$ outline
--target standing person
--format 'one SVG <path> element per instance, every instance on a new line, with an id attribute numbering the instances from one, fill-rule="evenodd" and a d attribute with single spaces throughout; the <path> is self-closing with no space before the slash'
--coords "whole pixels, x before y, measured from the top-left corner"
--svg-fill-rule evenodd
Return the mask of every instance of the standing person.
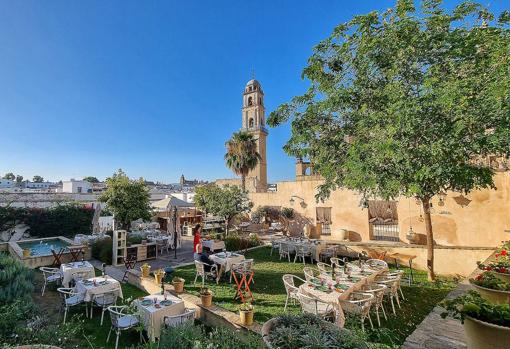
<path id="1" fill-rule="evenodd" d="M 200 260 L 200 255 L 202 251 L 201 231 L 201 227 L 200 224 L 196 224 L 194 228 L 193 229 L 192 234 L 194 238 L 193 240 L 193 244 L 194 260 Z"/>

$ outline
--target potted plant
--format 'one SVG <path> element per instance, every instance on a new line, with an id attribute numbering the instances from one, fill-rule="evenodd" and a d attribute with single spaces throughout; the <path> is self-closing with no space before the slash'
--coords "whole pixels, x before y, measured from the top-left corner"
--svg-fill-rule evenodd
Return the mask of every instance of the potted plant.
<path id="1" fill-rule="evenodd" d="M 477 262 L 479 269 L 486 271 L 490 271 L 494 272 L 494 275 L 503 281 L 510 282 L 510 257 L 507 250 L 506 246 L 503 247 L 494 255 L 495 259 L 486 264 L 480 263 L 482 262 Z"/>
<path id="2" fill-rule="evenodd" d="M 480 274 L 474 278 L 469 280 L 478 293 L 485 299 L 491 302 L 499 304 L 510 304 L 510 284 L 502 280 L 495 276 L 495 273 L 489 271 Z"/>
<path id="3" fill-rule="evenodd" d="M 176 293 L 183 293 L 184 289 L 184 284 L 185 280 L 182 278 L 178 277 L 174 277 L 172 280 L 172 282 L 174 289 Z"/>
<path id="4" fill-rule="evenodd" d="M 149 277 L 150 273 L 151 266 L 149 264 L 145 263 L 140 267 L 142 273 L 142 277 L 147 278 Z"/>
<path id="5" fill-rule="evenodd" d="M 27 258 L 30 257 L 31 253 L 31 250 L 29 249 L 23 249 L 23 258 Z"/>
<path id="6" fill-rule="evenodd" d="M 159 285 L 160 284 L 161 284 L 165 274 L 165 271 L 163 269 L 159 269 L 154 272 L 155 283 Z"/>
<path id="7" fill-rule="evenodd" d="M 212 296 L 213 296 L 212 292 L 208 287 L 204 287 L 200 289 L 200 294 L 202 305 L 202 306 L 206 307 L 210 307 L 212 304 Z"/>
<path id="8" fill-rule="evenodd" d="M 365 349 L 368 345 L 345 328 L 340 328 L 334 324 L 324 320 L 315 315 L 306 313 L 298 315 L 285 315 L 270 319 L 263 326 L 261 332 L 263 340 L 268 349 L 279 348 L 302 348 L 306 347 L 323 348 Z"/>
<path id="9" fill-rule="evenodd" d="M 507 304 L 494 304 L 483 298 L 476 291 L 470 291 L 464 295 L 451 300 L 446 300 L 441 303 L 446 310 L 441 315 L 443 318 L 449 315 L 461 321 L 464 325 L 468 349 L 487 349 L 506 348 L 510 342 L 510 306 Z"/>
<path id="10" fill-rule="evenodd" d="M 253 306 L 250 302 L 246 302 L 242 304 L 241 304 L 239 308 L 240 314 L 240 320 L 242 325 L 246 326 L 250 326 L 253 324 L 253 320 L 254 310 Z"/>

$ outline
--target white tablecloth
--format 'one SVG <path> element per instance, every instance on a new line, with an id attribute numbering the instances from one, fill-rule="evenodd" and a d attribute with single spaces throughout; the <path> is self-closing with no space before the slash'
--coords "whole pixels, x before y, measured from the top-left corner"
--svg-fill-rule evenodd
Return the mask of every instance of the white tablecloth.
<path id="1" fill-rule="evenodd" d="M 62 264 L 60 267 L 60 271 L 63 277 L 62 283 L 64 287 L 69 287 L 69 283 L 73 278 L 73 274 L 78 272 L 82 272 L 87 273 L 86 278 L 92 278 L 95 276 L 95 272 L 94 268 L 90 262 L 86 261 L 81 262 L 75 262 Z"/>
<path id="2" fill-rule="evenodd" d="M 84 301 L 89 302 L 93 299 L 93 295 L 98 295 L 117 290 L 118 297 L 123 298 L 122 289 L 120 283 L 116 280 L 110 277 L 105 278 L 101 276 L 88 279 L 86 279 L 93 282 L 96 281 L 96 285 L 92 284 L 86 284 L 82 281 L 77 282 L 76 287 L 77 292 L 81 293 L 85 293 Z M 106 283 L 102 284 L 100 283 L 106 281 Z"/>
<path id="3" fill-rule="evenodd" d="M 224 273 L 230 271 L 232 264 L 236 264 L 246 259 L 245 258 L 244 255 L 229 252 L 223 253 L 225 252 L 221 252 L 219 253 L 213 254 L 208 257 L 215 263 L 221 266 Z"/>
<path id="4" fill-rule="evenodd" d="M 155 341 L 155 338 L 159 338 L 161 329 L 164 325 L 164 317 L 182 314 L 185 312 L 185 306 L 183 300 L 173 295 L 167 295 L 167 300 L 174 302 L 170 305 L 166 306 L 156 307 L 154 303 L 147 306 L 142 305 L 140 298 L 134 301 L 137 308 L 138 308 L 141 320 L 146 330 L 151 341 Z M 153 301 L 156 298 L 158 303 L 164 300 L 164 295 L 150 295 L 143 298 Z"/>
<path id="5" fill-rule="evenodd" d="M 217 240 L 203 240 L 202 242 L 202 246 L 205 247 L 209 248 L 212 251 L 221 250 L 225 249 L 225 242 L 220 240 L 216 241 Z"/>
<path id="6" fill-rule="evenodd" d="M 292 254 L 295 250 L 296 246 L 300 245 L 304 245 L 309 246 L 312 254 L 313 259 L 316 261 L 320 261 L 320 254 L 322 250 L 326 248 L 326 247 L 325 243 L 321 243 L 317 244 L 310 242 L 306 241 L 304 241 L 279 240 L 281 241 L 278 242 L 285 243 L 290 246 L 291 246 L 290 251 Z"/>

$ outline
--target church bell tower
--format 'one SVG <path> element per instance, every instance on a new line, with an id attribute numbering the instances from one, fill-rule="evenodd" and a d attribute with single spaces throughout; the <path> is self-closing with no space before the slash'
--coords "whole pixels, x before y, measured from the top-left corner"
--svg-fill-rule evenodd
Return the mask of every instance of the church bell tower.
<path id="1" fill-rule="evenodd" d="M 258 192 L 263 192 L 267 191 L 267 174 L 266 151 L 266 140 L 268 133 L 265 124 L 264 94 L 260 84 L 256 79 L 251 79 L 246 85 L 243 95 L 242 120 L 242 130 L 251 133 L 255 138 L 257 145 L 257 150 L 261 158 L 256 168 L 249 172 L 247 179 L 247 187 Z"/>

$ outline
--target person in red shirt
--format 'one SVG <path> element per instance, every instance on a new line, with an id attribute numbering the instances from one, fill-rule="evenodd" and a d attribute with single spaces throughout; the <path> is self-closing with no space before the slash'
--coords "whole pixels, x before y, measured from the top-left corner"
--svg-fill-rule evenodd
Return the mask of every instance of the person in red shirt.
<path id="1" fill-rule="evenodd" d="M 193 247 L 194 257 L 195 261 L 200 259 L 200 255 L 202 251 L 201 230 L 201 226 L 200 224 L 196 224 L 196 225 L 193 229 L 192 233 L 194 238 L 193 241 Z"/>

